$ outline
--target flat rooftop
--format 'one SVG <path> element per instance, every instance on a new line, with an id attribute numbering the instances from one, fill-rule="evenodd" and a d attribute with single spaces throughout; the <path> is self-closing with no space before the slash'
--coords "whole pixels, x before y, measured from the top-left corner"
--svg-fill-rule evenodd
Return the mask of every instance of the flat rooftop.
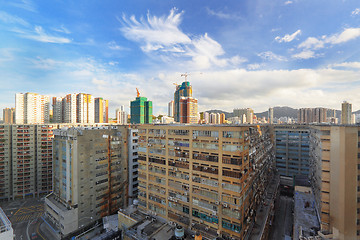
<path id="1" fill-rule="evenodd" d="M 299 239 L 299 236 L 309 237 L 315 234 L 316 235 L 318 230 L 320 229 L 320 225 L 318 219 L 315 206 L 315 200 L 310 188 L 303 188 L 299 191 L 297 187 L 295 187 L 294 200 L 294 239 Z"/>

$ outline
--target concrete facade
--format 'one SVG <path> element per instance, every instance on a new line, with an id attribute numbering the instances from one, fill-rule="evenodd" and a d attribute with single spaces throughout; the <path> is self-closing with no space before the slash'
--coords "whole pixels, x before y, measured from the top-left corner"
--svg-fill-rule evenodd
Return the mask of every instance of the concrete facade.
<path id="1" fill-rule="evenodd" d="M 320 220 L 322 234 L 327 235 L 335 239 L 360 239 L 360 194 L 359 173 L 360 165 L 359 158 L 360 154 L 359 147 L 359 126 L 340 125 L 340 126 L 319 126 L 311 126 L 310 151 L 310 166 L 311 171 L 310 175 L 317 208 Z"/>
<path id="2" fill-rule="evenodd" d="M 128 128 L 124 126 L 104 126 L 100 127 L 87 127 L 67 128 L 54 131 L 54 185 L 53 193 L 47 196 L 45 208 L 46 212 L 46 219 L 57 229 L 59 236 L 64 237 L 72 232 L 83 228 L 105 216 L 115 213 L 121 208 L 127 205 L 128 195 Z"/>
<path id="3" fill-rule="evenodd" d="M 272 136 L 268 126 L 236 126 L 164 125 L 140 125 L 139 130 L 139 209 L 159 216 L 186 228 L 200 233 L 205 237 L 211 239 L 221 236 L 225 239 L 243 239 L 249 229 L 250 223 L 255 220 L 254 213 L 262 198 L 273 160 Z"/>
<path id="4" fill-rule="evenodd" d="M 286 177 L 293 178 L 298 175 L 302 175 L 307 176 L 309 175 L 309 139 L 310 131 L 308 126 L 300 125 L 274 125 L 274 137 L 275 139 L 274 144 L 276 160 L 276 167 L 280 175 L 281 176 Z"/>

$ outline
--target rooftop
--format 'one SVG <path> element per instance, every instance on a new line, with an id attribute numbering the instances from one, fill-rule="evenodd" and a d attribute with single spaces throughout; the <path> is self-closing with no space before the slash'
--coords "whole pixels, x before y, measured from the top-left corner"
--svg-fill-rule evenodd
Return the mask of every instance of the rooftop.
<path id="1" fill-rule="evenodd" d="M 311 188 L 305 187 L 301 187 L 295 186 L 294 203 L 294 239 L 299 239 L 299 236 L 309 237 L 310 236 L 316 235 L 317 231 L 321 228 L 317 216 L 315 206 L 315 200 L 311 190 Z"/>

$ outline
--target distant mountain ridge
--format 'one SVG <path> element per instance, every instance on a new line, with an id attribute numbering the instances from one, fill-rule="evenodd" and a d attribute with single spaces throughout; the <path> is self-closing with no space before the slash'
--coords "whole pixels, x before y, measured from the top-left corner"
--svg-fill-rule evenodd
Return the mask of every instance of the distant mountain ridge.
<path id="1" fill-rule="evenodd" d="M 290 117 L 296 119 L 297 119 L 298 111 L 300 109 L 297 109 L 285 106 L 281 107 L 279 106 L 277 106 L 273 108 L 274 110 L 274 118 L 286 117 Z M 227 120 L 229 117 L 233 117 L 233 113 L 232 112 L 228 112 L 221 110 L 208 110 L 205 112 L 212 113 L 224 113 Z M 262 118 L 263 117 L 267 118 L 268 116 L 268 111 L 263 111 L 265 112 L 255 113 L 255 114 L 258 118 Z M 341 110 L 335 110 L 336 112 L 336 117 L 340 119 L 341 117 Z M 353 112 L 353 114 L 360 114 L 360 110 Z"/>
<path id="2" fill-rule="evenodd" d="M 274 116 L 275 118 L 286 117 L 297 118 L 298 109 L 296 109 L 289 107 L 285 106 L 283 107 L 274 107 Z M 233 113 L 232 112 L 228 112 L 221 110 L 208 110 L 205 112 L 212 113 L 224 113 L 226 117 L 226 119 L 230 117 L 233 117 Z M 266 117 L 267 119 L 268 115 L 268 111 L 263 111 L 265 112 L 255 113 L 255 115 L 259 118 Z"/>

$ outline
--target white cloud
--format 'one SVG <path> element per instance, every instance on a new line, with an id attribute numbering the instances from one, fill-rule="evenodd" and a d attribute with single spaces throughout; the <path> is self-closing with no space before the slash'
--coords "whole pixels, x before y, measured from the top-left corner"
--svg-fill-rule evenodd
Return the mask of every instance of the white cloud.
<path id="1" fill-rule="evenodd" d="M 260 57 L 265 60 L 270 61 L 274 60 L 281 61 L 286 61 L 288 60 L 284 57 L 276 54 L 270 51 L 265 51 L 267 52 L 263 52 L 258 54 L 256 54 Z"/>
<path id="2" fill-rule="evenodd" d="M 142 50 L 146 52 L 157 50 L 163 50 L 165 49 L 169 51 L 174 45 L 181 44 L 186 44 L 191 42 L 190 38 L 179 29 L 179 25 L 182 18 L 183 12 L 177 13 L 174 7 L 170 12 L 170 13 L 167 17 L 163 17 L 151 16 L 149 12 L 146 19 L 142 18 L 141 17 L 139 22 L 135 17 L 136 16 L 131 16 L 129 19 L 124 16 L 122 17 L 123 26 L 121 30 L 124 34 L 126 38 L 137 42 L 142 45 Z"/>
<path id="3" fill-rule="evenodd" d="M 125 48 L 121 46 L 120 46 L 114 41 L 112 41 L 108 43 L 108 45 L 109 49 L 114 50 L 124 50 Z"/>
<path id="4" fill-rule="evenodd" d="M 289 1 L 291 0 L 287 1 L 283 4 L 288 5 L 293 3 L 293 1 Z"/>
<path id="5" fill-rule="evenodd" d="M 275 39 L 276 41 L 280 43 L 283 42 L 290 42 L 294 40 L 297 36 L 301 34 L 301 30 L 298 30 L 292 34 L 291 35 L 287 34 L 283 37 L 277 36 Z"/>
<path id="6" fill-rule="evenodd" d="M 41 26 L 35 26 L 34 31 L 15 30 L 15 32 L 18 32 L 20 36 L 21 37 L 37 41 L 41 42 L 54 43 L 69 43 L 72 41 L 68 38 L 63 37 L 47 34 Z"/>
<path id="7" fill-rule="evenodd" d="M 206 33 L 199 36 L 189 36 L 181 31 L 179 27 L 184 12 L 176 13 L 175 7 L 166 18 L 166 16 L 159 17 L 148 14 L 146 20 L 141 17 L 139 21 L 132 15 L 128 20 L 124 15 L 122 20 L 123 26 L 121 30 L 128 39 L 139 43 L 142 50 L 146 53 L 152 53 L 148 55 L 158 61 L 160 60 L 178 68 L 181 67 L 189 69 L 206 69 L 212 67 L 221 67 L 238 66 L 248 60 L 239 56 L 234 56 L 228 57 L 220 44 Z"/>
<path id="8" fill-rule="evenodd" d="M 15 0 L 11 1 L 8 2 L 10 2 L 9 4 L 13 6 L 27 10 L 27 11 L 36 12 L 36 8 L 34 3 L 32 1 L 28 0 Z"/>
<path id="9" fill-rule="evenodd" d="M 318 40 L 318 39 L 314 37 L 310 37 L 305 40 L 305 41 L 298 45 L 298 48 L 312 49 L 316 50 L 317 49 L 323 48 L 324 46 L 324 42 L 322 40 Z"/>
<path id="10" fill-rule="evenodd" d="M 69 31 L 71 30 L 69 30 L 65 27 L 62 25 L 60 27 L 56 28 L 52 28 L 52 30 L 63 33 L 68 34 L 72 33 Z"/>
<path id="11" fill-rule="evenodd" d="M 29 26 L 29 23 L 23 19 L 19 17 L 11 15 L 5 12 L 1 11 L 0 12 L 0 21 L 3 21 L 4 23 L 11 24 L 19 24 L 25 26 Z"/>
<path id="12" fill-rule="evenodd" d="M 241 18 L 237 15 L 228 13 L 225 13 L 221 11 L 217 11 L 217 12 L 207 7 L 206 9 L 208 14 L 212 16 L 215 16 L 221 19 L 233 20 Z"/>
<path id="13" fill-rule="evenodd" d="M 333 44 L 338 44 L 350 41 L 359 37 L 360 37 L 360 28 L 348 28 L 339 34 L 336 34 L 329 37 L 325 39 L 325 42 Z"/>
<path id="14" fill-rule="evenodd" d="M 332 64 L 328 67 L 340 67 L 349 68 L 360 69 L 360 62 L 343 62 L 345 63 Z"/>
<path id="15" fill-rule="evenodd" d="M 292 58 L 299 59 L 306 59 L 315 58 L 315 53 L 313 51 L 309 50 L 305 50 L 299 53 L 295 54 L 294 55 L 293 53 Z"/>
<path id="16" fill-rule="evenodd" d="M 353 16 L 358 15 L 360 14 L 360 8 L 357 8 L 353 11 L 352 11 L 351 15 Z"/>

